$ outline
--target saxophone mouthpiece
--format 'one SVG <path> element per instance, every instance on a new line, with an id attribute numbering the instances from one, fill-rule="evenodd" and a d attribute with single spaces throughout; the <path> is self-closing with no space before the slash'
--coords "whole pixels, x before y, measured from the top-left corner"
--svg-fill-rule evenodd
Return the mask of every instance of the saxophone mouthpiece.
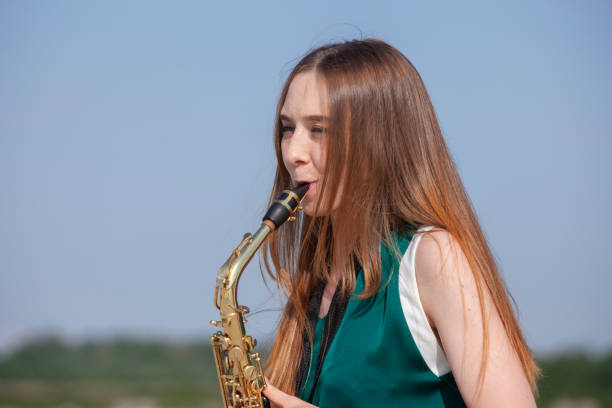
<path id="1" fill-rule="evenodd" d="M 310 183 L 302 183 L 297 186 L 294 187 L 290 190 L 292 191 L 296 194 L 297 194 L 300 200 L 303 199 L 303 198 L 308 190 Z"/>
<path id="2" fill-rule="evenodd" d="M 301 209 L 299 205 L 308 190 L 310 183 L 302 183 L 302 184 L 283 191 L 270 207 L 263 218 L 263 221 L 270 221 L 277 228 L 289 219 L 291 221 L 295 219 L 295 214 Z"/>

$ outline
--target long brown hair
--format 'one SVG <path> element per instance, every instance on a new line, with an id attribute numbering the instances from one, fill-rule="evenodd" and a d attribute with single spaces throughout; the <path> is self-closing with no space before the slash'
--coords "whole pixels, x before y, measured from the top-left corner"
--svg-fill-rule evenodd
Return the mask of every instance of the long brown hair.
<path id="1" fill-rule="evenodd" d="M 319 184 L 319 208 L 322 214 L 328 214 L 337 194 L 330 193 L 341 191 L 339 206 L 334 211 L 333 229 L 330 214 L 313 217 L 301 214 L 297 221 L 280 229 L 264 244 L 263 263 L 272 277 L 288 297 L 266 368 L 270 381 L 286 393 L 294 393 L 304 333 L 312 336 L 306 313 L 310 297 L 317 280 L 330 278 L 330 265 L 340 269 L 339 287 L 346 294 L 351 293 L 355 284 L 354 258 L 363 268 L 365 287 L 362 296 L 371 296 L 379 290 L 381 282 L 380 242 L 393 246 L 389 238 L 392 233 L 419 225 L 432 225 L 448 231 L 460 246 L 473 272 L 480 300 L 483 324 L 483 356 L 480 373 L 482 382 L 488 356 L 488 328 L 486 323 L 484 293 L 489 292 L 512 345 L 520 360 L 525 374 L 534 390 L 538 369 L 524 340 L 496 265 L 444 140 L 430 99 L 420 76 L 408 59 L 392 46 L 380 40 L 366 39 L 328 45 L 315 49 L 302 58 L 289 75 L 279 98 L 275 121 L 274 141 L 278 163 L 271 200 L 292 182 L 283 164 L 280 144 L 282 133 L 280 113 L 293 78 L 300 73 L 313 72 L 328 92 L 329 122 L 327 127 L 325 173 Z"/>

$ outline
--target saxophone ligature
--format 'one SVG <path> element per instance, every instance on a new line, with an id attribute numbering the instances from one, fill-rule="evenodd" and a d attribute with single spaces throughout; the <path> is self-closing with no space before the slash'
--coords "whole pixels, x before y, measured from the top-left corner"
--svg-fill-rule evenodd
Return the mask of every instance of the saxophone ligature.
<path id="1" fill-rule="evenodd" d="M 309 184 L 305 183 L 293 188 L 284 190 L 271 205 L 263 218 L 261 225 L 254 235 L 247 233 L 225 263 L 218 269 L 214 299 L 214 304 L 221 314 L 218 321 L 211 320 L 211 324 L 222 329 L 209 338 L 212 345 L 222 397 L 225 408 L 269 408 L 269 402 L 262 392 L 266 385 L 259 354 L 253 351 L 257 340 L 245 334 L 245 317 L 249 312 L 249 307 L 238 305 L 237 296 L 237 287 L 242 273 L 258 249 L 268 236 L 272 232 L 287 220 L 294 220 L 297 212 L 301 210 L 300 203 L 307 191 Z"/>

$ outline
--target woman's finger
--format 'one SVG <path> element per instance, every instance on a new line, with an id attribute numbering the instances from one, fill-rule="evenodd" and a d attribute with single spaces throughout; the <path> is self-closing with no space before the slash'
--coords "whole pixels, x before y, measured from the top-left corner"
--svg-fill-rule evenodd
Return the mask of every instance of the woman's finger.
<path id="1" fill-rule="evenodd" d="M 268 380 L 266 386 L 262 391 L 265 396 L 269 399 L 273 407 L 278 406 L 282 407 L 289 396 L 289 395 L 283 392 L 277 388 L 272 385 Z"/>
<path id="2" fill-rule="evenodd" d="M 270 401 L 272 405 L 272 408 L 316 408 L 315 406 L 304 401 L 298 398 L 288 394 L 275 387 L 268 382 L 270 381 L 266 379 L 267 384 L 263 391 L 263 393 Z"/>

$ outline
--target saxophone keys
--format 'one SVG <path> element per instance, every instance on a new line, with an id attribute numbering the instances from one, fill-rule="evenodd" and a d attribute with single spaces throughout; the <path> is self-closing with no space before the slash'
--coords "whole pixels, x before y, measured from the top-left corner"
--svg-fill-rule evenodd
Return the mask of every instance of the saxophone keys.
<path id="1" fill-rule="evenodd" d="M 220 306 L 218 301 L 219 297 L 219 286 L 216 286 L 215 290 L 214 299 L 214 304 L 217 310 L 220 310 Z"/>
<path id="2" fill-rule="evenodd" d="M 228 355 L 229 359 L 235 362 L 238 362 L 242 360 L 244 356 L 244 353 L 239 346 L 234 346 L 228 351 Z"/>
<path id="3" fill-rule="evenodd" d="M 247 335 L 243 337 L 243 341 L 247 350 L 251 350 L 256 346 L 257 342 L 258 341 L 251 336 Z"/>
<path id="4" fill-rule="evenodd" d="M 210 320 L 210 324 L 214 326 L 224 328 L 222 327 L 227 327 L 231 320 L 224 318 L 222 320 L 218 321 L 214 320 Z"/>
<path id="5" fill-rule="evenodd" d="M 253 393 L 260 393 L 263 388 L 262 384 L 256 379 L 250 381 L 250 387 Z"/>
<path id="6" fill-rule="evenodd" d="M 257 371 L 256 367 L 252 365 L 249 365 L 244 368 L 243 373 L 246 379 L 250 382 L 256 379 L 257 377 Z"/>
<path id="7" fill-rule="evenodd" d="M 248 232 L 243 235 L 243 239 L 242 240 L 238 245 L 232 252 L 236 257 L 239 256 L 241 251 L 244 246 L 251 243 L 252 239 L 252 234 Z"/>

